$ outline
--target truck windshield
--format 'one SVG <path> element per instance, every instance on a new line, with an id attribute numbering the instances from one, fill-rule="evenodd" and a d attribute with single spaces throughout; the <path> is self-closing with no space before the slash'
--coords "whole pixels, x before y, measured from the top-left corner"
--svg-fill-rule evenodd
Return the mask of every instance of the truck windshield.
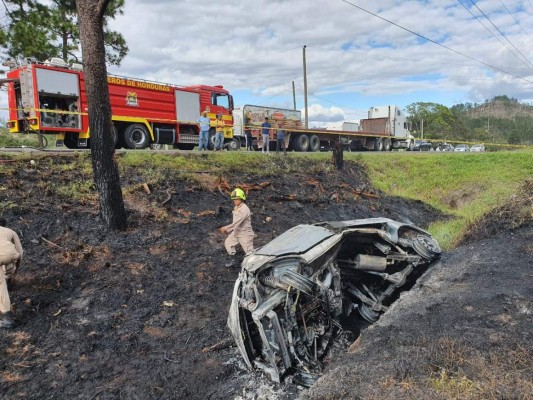
<path id="1" fill-rule="evenodd" d="M 223 107 L 229 109 L 230 107 L 229 97 L 227 94 L 215 93 L 213 95 L 213 105 L 215 105 Z"/>

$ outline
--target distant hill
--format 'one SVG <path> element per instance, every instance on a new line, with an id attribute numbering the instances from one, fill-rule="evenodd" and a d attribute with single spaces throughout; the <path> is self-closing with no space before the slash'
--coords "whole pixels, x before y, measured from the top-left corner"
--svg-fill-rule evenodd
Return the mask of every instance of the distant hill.
<path id="1" fill-rule="evenodd" d="M 463 113 L 466 118 L 483 118 L 512 119 L 518 116 L 533 118 L 533 105 L 521 103 L 516 99 L 507 97 L 508 96 L 497 96 L 492 99 L 480 104 L 472 103 L 459 104 L 452 107 L 452 111 L 459 113 Z"/>
<path id="2" fill-rule="evenodd" d="M 456 120 L 454 136 L 459 137 L 465 140 L 469 139 L 482 140 L 486 142 L 515 144 L 526 145 L 533 145 L 533 105 L 520 102 L 516 99 L 504 96 L 497 96 L 480 104 L 474 103 L 459 104 L 450 108 Z"/>

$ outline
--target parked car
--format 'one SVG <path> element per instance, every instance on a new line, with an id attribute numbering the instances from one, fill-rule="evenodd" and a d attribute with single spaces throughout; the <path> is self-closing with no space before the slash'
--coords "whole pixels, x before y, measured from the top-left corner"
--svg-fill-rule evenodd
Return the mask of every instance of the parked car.
<path id="1" fill-rule="evenodd" d="M 485 146 L 482 144 L 474 144 L 470 149 L 471 152 L 484 152 L 485 150 Z"/>
<path id="2" fill-rule="evenodd" d="M 227 324 L 247 367 L 262 369 L 274 382 L 279 382 L 284 374 L 295 373 L 296 380 L 309 387 L 318 377 L 321 371 L 321 359 L 326 353 L 335 336 L 341 329 L 341 321 L 363 319 L 373 323 L 386 311 L 401 290 L 413 283 L 441 253 L 439 245 L 429 233 L 413 225 L 382 218 L 325 222 L 310 225 L 297 225 L 246 256 L 241 265 L 241 271 L 235 283 Z"/>
<path id="3" fill-rule="evenodd" d="M 469 146 L 465 144 L 460 144 L 456 146 L 454 150 L 456 152 L 469 152 L 470 150 Z"/>
<path id="4" fill-rule="evenodd" d="M 432 146 L 430 142 L 427 142 L 423 140 L 415 140 L 414 145 L 413 151 L 430 151 L 432 148 Z"/>
<path id="5" fill-rule="evenodd" d="M 440 143 L 436 146 L 435 151 L 452 152 L 454 151 L 454 147 L 452 145 L 445 142 L 444 143 Z"/>

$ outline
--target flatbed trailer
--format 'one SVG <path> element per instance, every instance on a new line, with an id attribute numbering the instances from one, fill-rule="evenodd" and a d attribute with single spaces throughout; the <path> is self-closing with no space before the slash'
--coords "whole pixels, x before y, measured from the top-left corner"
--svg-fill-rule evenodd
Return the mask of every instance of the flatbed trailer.
<path id="1" fill-rule="evenodd" d="M 278 130 L 285 130 L 285 146 L 290 150 L 301 152 L 314 152 L 331 149 L 335 144 L 339 142 L 349 149 L 356 151 L 360 150 L 389 151 L 402 148 L 412 150 L 414 141 L 407 128 L 407 124 L 404 117 L 396 106 L 372 107 L 368 117 L 387 112 L 388 116 L 379 116 L 361 120 L 358 131 L 350 131 L 319 129 L 307 129 L 302 126 L 300 111 L 294 110 L 252 105 L 247 105 L 240 107 L 236 107 L 234 111 L 234 129 L 233 140 L 237 140 L 243 145 L 246 139 L 244 132 L 248 129 L 252 132 L 253 144 L 257 149 L 263 146 L 261 125 L 267 117 L 272 126 L 269 137 L 269 148 L 275 148 L 276 135 Z M 249 125 L 244 124 L 247 119 Z"/>

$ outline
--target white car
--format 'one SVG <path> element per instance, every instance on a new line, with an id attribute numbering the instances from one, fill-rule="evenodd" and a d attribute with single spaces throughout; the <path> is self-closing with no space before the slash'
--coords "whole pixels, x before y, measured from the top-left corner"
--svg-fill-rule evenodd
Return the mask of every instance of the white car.
<path id="1" fill-rule="evenodd" d="M 472 146 L 470 150 L 472 152 L 484 152 L 485 150 L 485 146 L 482 144 L 476 144 Z"/>
<path id="2" fill-rule="evenodd" d="M 456 146 L 454 150 L 456 152 L 469 152 L 470 150 L 470 148 L 465 144 L 460 144 Z"/>

